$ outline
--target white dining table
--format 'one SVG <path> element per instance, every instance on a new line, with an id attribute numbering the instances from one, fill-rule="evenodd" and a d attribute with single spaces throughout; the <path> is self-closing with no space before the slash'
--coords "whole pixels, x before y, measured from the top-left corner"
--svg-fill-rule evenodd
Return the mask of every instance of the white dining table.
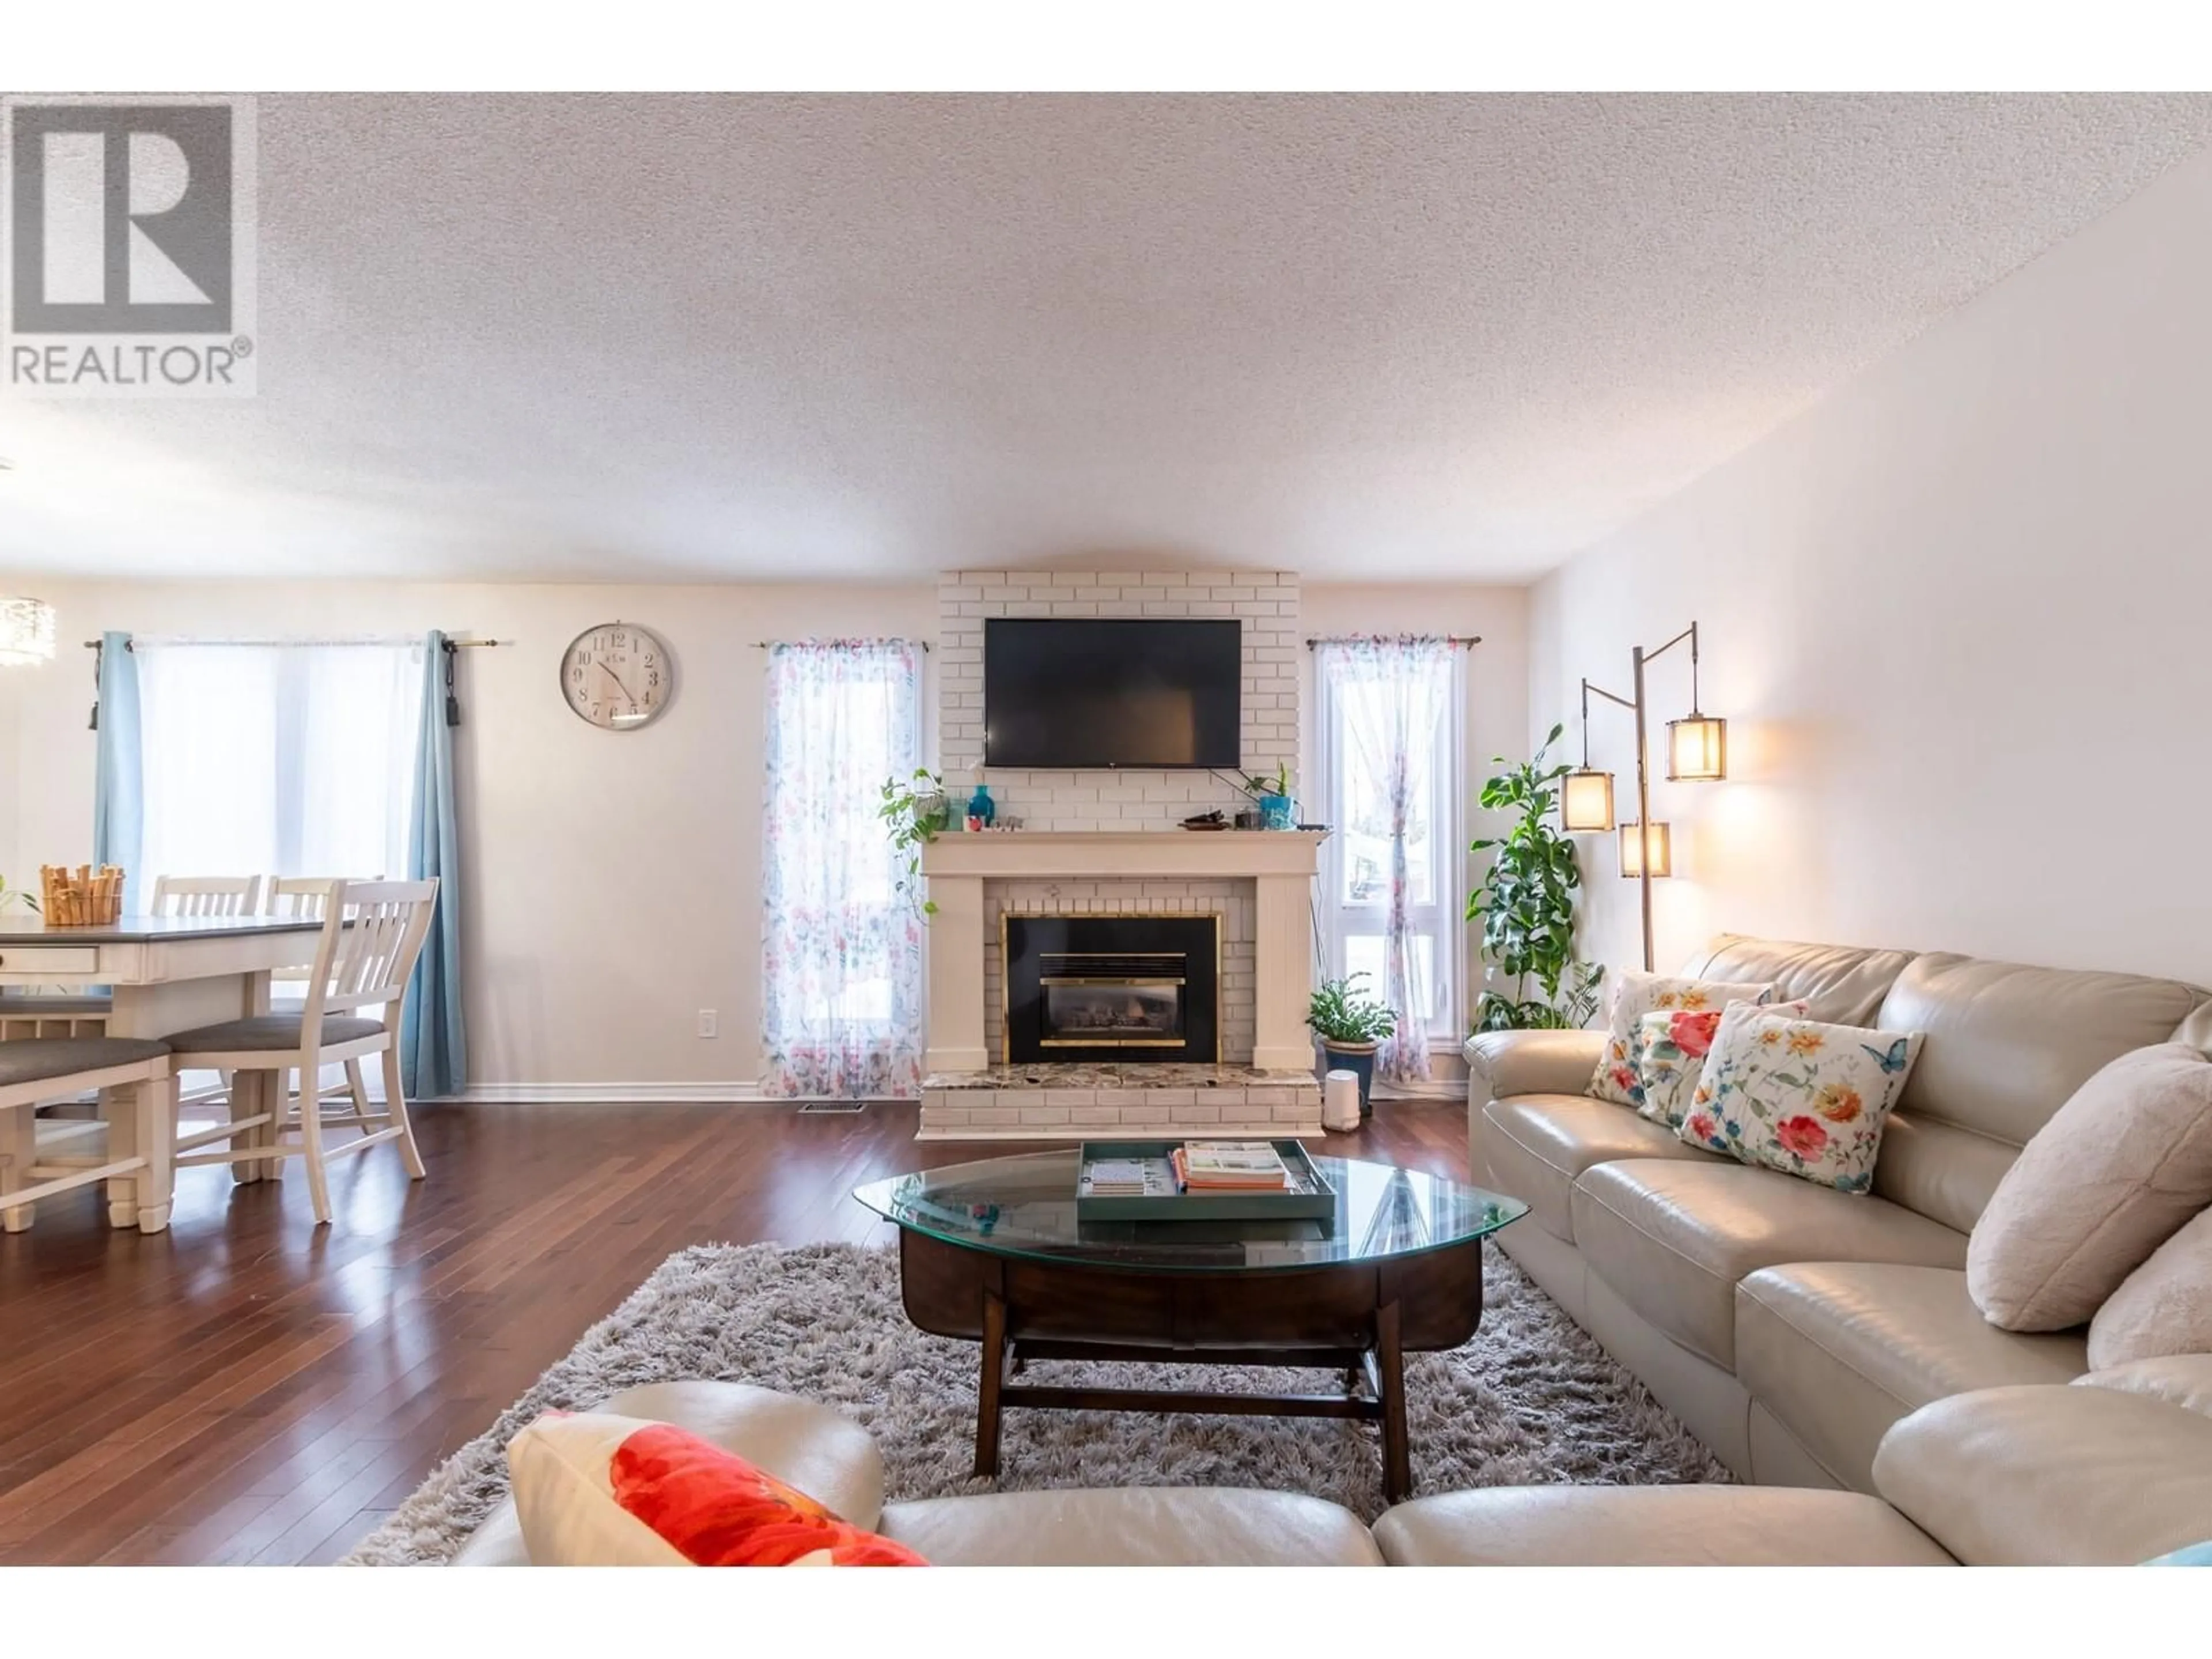
<path id="1" fill-rule="evenodd" d="M 164 917 L 127 915 L 109 925 L 53 927 L 33 916 L 0 916 L 0 989 L 69 993 L 109 987 L 113 999 L 105 1023 L 108 1036 L 149 1038 L 270 1012 L 271 974 L 313 965 L 322 922 L 301 916 Z M 110 1220 L 118 1228 L 139 1224 L 131 1183 L 110 1183 Z M 117 1089 L 109 1110 L 118 1117 L 136 1109 L 136 1085 Z M 274 1169 L 273 1162 L 235 1166 L 247 1180 Z"/>

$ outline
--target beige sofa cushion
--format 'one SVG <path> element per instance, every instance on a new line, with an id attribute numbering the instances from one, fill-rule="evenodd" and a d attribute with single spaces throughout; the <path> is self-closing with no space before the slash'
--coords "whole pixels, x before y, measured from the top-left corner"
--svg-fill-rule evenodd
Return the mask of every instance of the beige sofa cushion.
<path id="1" fill-rule="evenodd" d="M 2091 1364 L 2100 1370 L 2167 1355 L 2196 1354 L 2212 1356 L 2212 1209 L 2204 1210 L 2171 1236 L 2098 1309 L 2089 1327 L 2088 1353 Z"/>
<path id="2" fill-rule="evenodd" d="M 1735 1286 L 1747 1275 L 1777 1263 L 1810 1261 L 1889 1261 L 1956 1267 L 1963 1259 L 1965 1240 L 1954 1231 L 1882 1200 L 1843 1194 L 1727 1160 L 1702 1156 L 1695 1162 L 1617 1162 L 1595 1166 L 1578 1178 L 1571 1199 L 1573 1233 L 1589 1269 L 1642 1316 L 1685 1347 L 1724 1369 L 1735 1370 Z"/>
<path id="3" fill-rule="evenodd" d="M 866 1431 L 828 1407 L 751 1385 L 700 1379 L 636 1386 L 614 1395 L 599 1409 L 620 1415 L 675 1424 L 760 1466 L 862 1528 L 875 1529 L 882 1505 L 883 1466 L 879 1451 Z M 514 1501 L 507 1498 L 454 1557 L 454 1565 L 474 1566 L 530 1565 Z"/>
<path id="4" fill-rule="evenodd" d="M 2212 1352 L 2162 1356 L 2094 1370 L 2076 1381 L 2078 1386 L 2095 1386 L 2149 1395 L 2212 1417 Z"/>
<path id="5" fill-rule="evenodd" d="M 2171 1042 L 2139 1049 L 2103 1066 L 2034 1135 L 2003 1179 L 1973 1229 L 1966 1267 L 1972 1296 L 1991 1322 L 2015 1331 L 2056 1331 L 2086 1322 L 2156 1248 L 2212 1200 L 2212 1062 L 2194 1048 Z"/>
<path id="6" fill-rule="evenodd" d="M 1686 1146 L 1665 1127 L 1645 1121 L 1631 1109 L 1583 1096 L 1533 1095 L 1492 1102 L 1482 1112 L 1490 1186 L 1530 1205 L 1533 1220 L 1560 1240 L 1574 1241 L 1570 1194 L 1574 1180 L 1593 1165 L 1628 1158 L 1723 1162 Z"/>
<path id="7" fill-rule="evenodd" d="M 2166 1041 L 2205 993 L 2185 983 L 2133 975 L 2037 968 L 1949 955 L 1917 957 L 1900 974 L 1878 1014 L 1883 1028 L 1925 1032 L 1928 1040 L 1892 1119 L 1876 1172 L 1875 1192 L 1964 1231 L 1971 1231 L 2014 1155 L 2096 1071 L 2125 1053 Z"/>
<path id="8" fill-rule="evenodd" d="M 1413 1500 L 1385 1512 L 1373 1529 L 1384 1559 L 1394 1566 L 1949 1565 L 1953 1559 L 1887 1503 L 1863 1494 L 1782 1487 L 1684 1486 L 1642 1487 L 1524 1486 L 1459 1492 Z"/>
<path id="9" fill-rule="evenodd" d="M 2212 1419 L 2154 1399 L 2103 1389 L 2009 1387 L 1940 1400 L 1898 1424 L 1883 1441 L 1873 1469 L 1881 1494 L 1964 1563 L 1972 1565 L 2133 1565 L 2212 1537 Z"/>
<path id="10" fill-rule="evenodd" d="M 1735 981 L 1768 981 L 1777 985 L 1776 1000 L 1807 1000 L 1812 1019 L 1852 1025 L 1871 1025 L 1886 995 L 1913 957 L 1910 951 L 1773 940 L 1726 933 L 1717 936 L 1682 971 L 1693 977 Z"/>
<path id="11" fill-rule="evenodd" d="M 1871 1491 L 1874 1450 L 1893 1423 L 1929 1401 L 1966 1390 L 2026 1382 L 2065 1384 L 2087 1369 L 2081 1335 L 2021 1335 L 1999 1330 L 1980 1317 L 1958 1269 L 1888 1263 L 1802 1262 L 1765 1269 L 1747 1278 L 1736 1291 L 1735 1352 L 1737 1376 L 1759 1401 L 1837 1481 L 1859 1491 Z"/>
<path id="12" fill-rule="evenodd" d="M 1067 1566 L 1278 1565 L 1285 1566 L 1380 1565 L 1382 1559 L 1367 1528 L 1351 1511 L 1321 1499 L 1291 1493 L 1231 1488 L 1133 1487 L 1009 1492 L 894 1504 L 884 1510 L 876 1531 L 908 1546 L 937 1565 Z"/>

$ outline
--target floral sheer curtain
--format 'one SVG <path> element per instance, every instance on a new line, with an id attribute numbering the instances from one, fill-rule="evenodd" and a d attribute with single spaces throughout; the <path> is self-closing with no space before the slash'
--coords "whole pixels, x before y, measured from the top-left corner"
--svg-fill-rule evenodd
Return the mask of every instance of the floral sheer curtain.
<path id="1" fill-rule="evenodd" d="M 1427 1050 L 1431 1028 L 1449 1004 L 1450 929 L 1443 919 L 1451 872 L 1451 735 L 1459 683 L 1458 654 L 1448 638 L 1363 637 L 1319 641 L 1315 650 L 1322 746 L 1340 832 L 1331 849 L 1341 972 L 1379 957 L 1379 972 L 1365 988 L 1400 1015 L 1398 1026 L 1377 1054 L 1377 1076 L 1395 1084 L 1423 1084 L 1431 1076 Z"/>
<path id="2" fill-rule="evenodd" d="M 914 899 L 896 890 L 902 870 L 877 813 L 881 783 L 921 764 L 921 646 L 909 641 L 812 641 L 771 647 L 768 674 L 763 894 L 763 1090 L 775 1097 L 878 1097 L 918 1092 L 923 1048 L 922 919 Z"/>

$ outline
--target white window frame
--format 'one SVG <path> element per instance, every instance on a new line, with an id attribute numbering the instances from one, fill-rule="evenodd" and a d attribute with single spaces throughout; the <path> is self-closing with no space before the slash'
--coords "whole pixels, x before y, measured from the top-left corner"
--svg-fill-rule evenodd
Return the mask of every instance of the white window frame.
<path id="1" fill-rule="evenodd" d="M 1458 1053 L 1466 1034 L 1469 965 L 1466 946 L 1467 820 L 1465 774 L 1466 653 L 1454 650 L 1448 708 L 1437 732 L 1432 800 L 1431 902 L 1413 910 L 1417 924 L 1432 941 L 1433 961 L 1446 981 L 1440 1010 L 1429 1024 L 1428 1047 L 1431 1054 Z M 1338 977 L 1346 972 L 1346 945 L 1351 939 L 1381 935 L 1382 908 L 1343 902 L 1347 837 L 1337 832 L 1322 843 L 1319 862 L 1316 917 L 1325 977 Z M 1340 793 L 1344 753 L 1329 678 L 1317 659 L 1313 665 L 1313 781 L 1318 799 L 1306 810 L 1340 830 Z M 1380 996 L 1382 987 L 1370 983 L 1366 989 Z"/>

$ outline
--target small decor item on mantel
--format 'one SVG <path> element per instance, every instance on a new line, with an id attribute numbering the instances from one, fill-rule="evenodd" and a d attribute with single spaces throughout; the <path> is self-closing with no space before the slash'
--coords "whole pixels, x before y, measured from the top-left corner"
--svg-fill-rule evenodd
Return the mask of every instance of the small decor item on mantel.
<path id="1" fill-rule="evenodd" d="M 975 790 L 967 805 L 967 827 L 969 830 L 979 832 L 992 827 L 996 819 L 997 809 L 985 781 L 984 769 L 979 765 L 974 769 Z"/>
<path id="2" fill-rule="evenodd" d="M 73 875 L 65 866 L 41 866 L 42 908 L 47 926 L 110 926 L 119 918 L 125 874 L 120 866 L 80 865 Z"/>
<path id="3" fill-rule="evenodd" d="M 1360 1116 L 1371 1116 L 1371 1089 L 1375 1057 L 1381 1042 L 1395 1030 L 1396 1017 L 1391 1010 L 1358 989 L 1368 977 L 1363 973 L 1325 981 L 1311 994 L 1306 1023 L 1320 1042 L 1330 1070 L 1342 1069 L 1352 1073 L 1358 1079 Z"/>
<path id="4" fill-rule="evenodd" d="M 1256 803 L 1261 820 L 1259 827 L 1272 830 L 1287 830 L 1294 827 L 1295 806 L 1287 763 L 1280 763 L 1274 775 L 1248 775 L 1241 787 Z"/>
<path id="5" fill-rule="evenodd" d="M 1225 830 L 1231 827 L 1228 820 L 1221 811 L 1216 809 L 1191 816 L 1182 820 L 1180 827 L 1185 830 L 1198 831 L 1216 831 Z"/>
<path id="6" fill-rule="evenodd" d="M 896 890 L 911 898 L 921 896 L 921 848 L 936 838 L 951 822 L 951 806 L 945 793 L 942 777 L 925 768 L 917 768 L 909 780 L 888 779 L 881 787 L 878 816 L 886 824 L 892 847 L 904 856 L 905 868 Z M 925 918 L 934 914 L 938 907 L 924 898 L 920 908 Z"/>

